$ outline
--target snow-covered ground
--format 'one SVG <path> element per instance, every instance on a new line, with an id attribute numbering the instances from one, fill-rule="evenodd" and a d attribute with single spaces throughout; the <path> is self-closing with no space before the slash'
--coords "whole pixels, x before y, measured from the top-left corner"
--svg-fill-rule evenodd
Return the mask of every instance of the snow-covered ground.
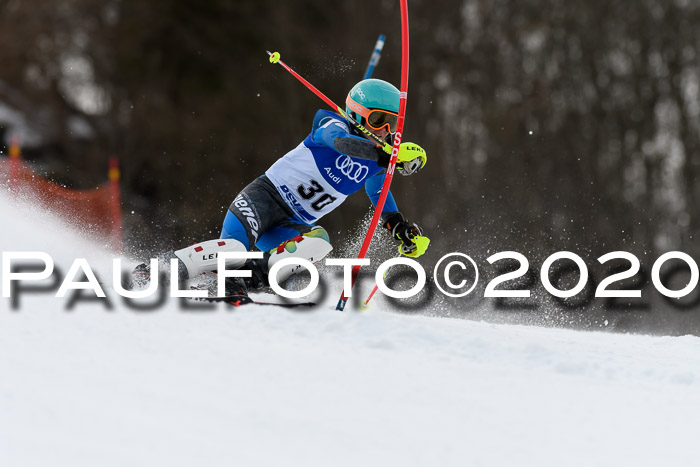
<path id="1" fill-rule="evenodd" d="M 46 294 L 22 295 L 19 311 L 11 311 L 8 298 L 0 300 L 0 466 L 259 466 L 302 465 L 306 466 L 511 465 L 543 466 L 602 465 L 696 465 L 695 445 L 700 417 L 700 339 L 693 337 L 655 337 L 572 331 L 398 314 L 378 306 L 367 312 L 333 312 L 336 293 L 330 293 L 326 304 L 317 310 L 291 311 L 274 307 L 218 308 L 213 311 L 184 310 L 174 301 L 149 313 L 127 309 L 116 299 L 110 311 L 100 303 L 80 303 L 66 312 L 65 301 Z M 0 242 L 3 252 L 40 250 L 50 253 L 65 273 L 75 257 L 84 257 L 107 278 L 112 258 L 98 246 L 90 245 L 55 220 L 26 206 L 15 209 L 6 197 L 0 195 Z"/>

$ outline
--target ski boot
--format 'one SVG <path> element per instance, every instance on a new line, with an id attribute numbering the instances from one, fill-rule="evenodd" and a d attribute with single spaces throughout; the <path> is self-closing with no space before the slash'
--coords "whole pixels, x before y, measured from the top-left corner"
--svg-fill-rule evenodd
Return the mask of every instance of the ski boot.
<path id="1" fill-rule="evenodd" d="M 151 277 L 150 264 L 142 263 L 137 265 L 132 272 L 131 280 L 130 289 L 143 289 L 147 288 L 150 283 Z"/>
<path id="2" fill-rule="evenodd" d="M 243 297 L 248 298 L 248 289 L 245 282 L 243 278 L 237 277 L 229 277 L 225 279 L 225 297 Z"/>
<path id="3" fill-rule="evenodd" d="M 131 289 L 133 290 L 146 289 L 150 284 L 152 275 L 161 273 L 164 271 L 151 271 L 150 261 L 149 263 L 142 263 L 136 266 L 132 272 L 131 283 Z M 169 251 L 160 256 L 159 257 L 159 264 L 169 264 L 171 258 L 177 258 L 174 251 Z M 183 280 L 188 278 L 188 271 L 182 261 L 178 261 L 178 277 Z M 161 285 L 167 286 L 170 282 L 170 275 L 162 273 L 159 279 L 160 286 Z"/>

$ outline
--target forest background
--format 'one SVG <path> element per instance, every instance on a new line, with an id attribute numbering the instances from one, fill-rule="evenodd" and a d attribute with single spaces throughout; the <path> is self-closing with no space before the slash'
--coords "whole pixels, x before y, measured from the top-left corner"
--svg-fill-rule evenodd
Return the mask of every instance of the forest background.
<path id="1" fill-rule="evenodd" d="M 392 190 L 404 215 L 424 226 L 433 243 L 428 261 L 455 249 L 483 256 L 504 250 L 519 250 L 534 263 L 559 250 L 571 250 L 591 261 L 608 251 L 623 250 L 637 254 L 648 269 L 659 254 L 671 250 L 700 254 L 698 205 L 700 164 L 700 2 L 688 0 L 487 0 L 410 1 L 410 75 L 405 140 L 417 142 L 427 150 L 430 162 L 418 176 L 395 178 Z M 23 139 L 23 157 L 50 178 L 75 188 L 91 188 L 104 181 L 110 155 L 120 157 L 127 247 L 134 251 L 168 248 L 218 236 L 224 213 L 237 192 L 308 135 L 314 112 L 325 105 L 282 69 L 269 64 L 266 50 L 280 51 L 282 59 L 339 104 L 361 78 L 378 34 L 387 34 L 387 43 L 374 76 L 398 84 L 400 76 L 400 25 L 398 0 L 320 2 L 310 1 L 62 0 L 0 0 L 0 140 L 5 147 L 14 134 Z M 335 243 L 345 242 L 371 208 L 365 195 L 359 193 L 322 221 Z"/>

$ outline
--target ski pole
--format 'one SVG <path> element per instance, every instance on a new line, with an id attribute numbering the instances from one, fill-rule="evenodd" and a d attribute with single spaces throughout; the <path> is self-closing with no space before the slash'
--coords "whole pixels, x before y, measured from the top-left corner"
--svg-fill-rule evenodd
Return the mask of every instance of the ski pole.
<path id="1" fill-rule="evenodd" d="M 381 139 L 372 133 L 349 115 L 340 107 L 314 86 L 301 76 L 285 63 L 281 61 L 279 52 L 274 52 L 267 51 L 271 63 L 280 65 L 328 105 L 335 111 L 341 115 L 366 136 L 381 146 L 384 151 L 388 154 L 391 154 L 393 149 L 391 145 Z"/>
<path id="2" fill-rule="evenodd" d="M 363 79 L 368 79 L 372 76 L 374 69 L 379 62 L 381 56 L 381 52 L 383 48 L 385 41 L 385 35 L 381 34 L 376 42 L 374 50 L 371 56 Z"/>
<path id="3" fill-rule="evenodd" d="M 369 303 L 378 290 L 378 284 L 375 284 L 374 288 L 373 289 L 369 295 L 367 299 L 362 302 L 361 303 L 361 308 L 365 310 L 369 309 Z M 383 280 L 387 278 L 388 273 L 388 269 L 384 272 L 383 276 Z"/>
<path id="4" fill-rule="evenodd" d="M 368 310 L 370 308 L 369 303 L 369 302 L 378 290 L 378 285 L 375 284 L 375 285 L 372 291 L 368 297 L 365 301 L 361 302 L 360 307 L 360 308 L 364 310 Z M 383 276 L 384 280 L 386 277 L 387 273 L 385 272 Z"/>

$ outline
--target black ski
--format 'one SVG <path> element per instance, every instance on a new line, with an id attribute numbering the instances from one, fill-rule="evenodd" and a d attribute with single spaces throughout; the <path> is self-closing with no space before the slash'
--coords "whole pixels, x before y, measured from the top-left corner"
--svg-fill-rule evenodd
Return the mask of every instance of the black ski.
<path id="1" fill-rule="evenodd" d="M 290 303 L 282 302 L 276 302 L 260 301 L 254 300 L 248 296 L 241 295 L 241 296 L 211 297 L 202 297 L 194 298 L 194 300 L 213 303 L 218 302 L 224 302 L 236 307 L 251 304 L 270 306 L 278 306 L 286 308 L 305 307 L 309 307 L 316 306 L 316 303 L 312 302 L 294 302 Z"/>

